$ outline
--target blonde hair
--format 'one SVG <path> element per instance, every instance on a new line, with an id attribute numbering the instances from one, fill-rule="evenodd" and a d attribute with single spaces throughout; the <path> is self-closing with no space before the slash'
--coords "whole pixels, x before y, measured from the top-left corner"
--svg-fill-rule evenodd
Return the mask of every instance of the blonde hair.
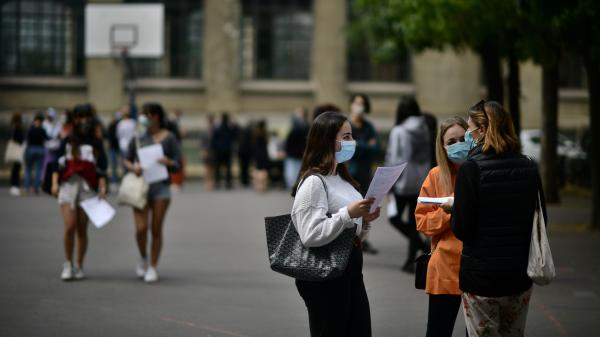
<path id="1" fill-rule="evenodd" d="M 469 110 L 469 117 L 476 126 L 485 128 L 485 132 L 482 138 L 478 141 L 478 145 L 482 145 L 482 150 L 484 153 L 495 152 L 496 154 L 513 153 L 520 153 L 521 149 L 521 145 L 518 137 L 515 131 L 511 115 L 497 102 L 493 101 L 480 101 Z"/>
<path id="2" fill-rule="evenodd" d="M 444 135 L 452 126 L 457 125 L 461 127 L 466 131 L 468 126 L 464 119 L 460 117 L 452 117 L 443 121 L 440 126 L 436 141 L 436 157 L 440 174 L 439 175 L 439 182 L 444 192 L 449 195 L 453 192 L 452 180 L 452 176 L 456 174 L 456 168 L 448 158 L 443 139 Z"/>

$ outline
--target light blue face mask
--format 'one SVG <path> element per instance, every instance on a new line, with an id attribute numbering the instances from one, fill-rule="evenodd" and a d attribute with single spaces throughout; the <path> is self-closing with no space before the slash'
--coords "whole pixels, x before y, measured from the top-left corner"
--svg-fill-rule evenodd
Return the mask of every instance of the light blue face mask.
<path id="1" fill-rule="evenodd" d="M 467 143 L 465 142 L 458 142 L 447 146 L 446 150 L 449 160 L 453 162 L 454 163 L 460 163 L 466 160 L 468 154 L 471 149 Z"/>
<path id="2" fill-rule="evenodd" d="M 341 143 L 341 150 L 335 153 L 335 158 L 337 162 L 338 163 L 342 163 L 351 159 L 353 156 L 355 152 L 356 145 L 356 141 L 352 140 L 353 141 L 337 141 Z"/>
<path id="3" fill-rule="evenodd" d="M 464 137 L 465 139 L 465 143 L 469 150 L 469 151 L 477 146 L 477 142 L 473 137 L 471 132 L 475 130 L 467 130 L 465 133 Z"/>

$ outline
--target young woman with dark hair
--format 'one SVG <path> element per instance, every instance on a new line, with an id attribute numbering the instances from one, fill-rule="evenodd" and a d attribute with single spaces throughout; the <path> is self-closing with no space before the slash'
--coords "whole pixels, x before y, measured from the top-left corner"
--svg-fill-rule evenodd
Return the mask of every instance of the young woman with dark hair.
<path id="1" fill-rule="evenodd" d="M 357 183 L 353 180 L 344 163 L 352 157 L 356 143 L 353 139 L 350 123 L 344 115 L 334 112 L 325 112 L 317 117 L 310 128 L 298 180 L 292 194 L 295 198 L 291 214 L 292 220 L 303 244 L 307 247 L 317 247 L 327 245 L 339 236 L 346 228 L 356 228 L 356 235 L 354 245 L 346 270 L 342 276 L 331 280 L 316 282 L 296 280 L 296 286 L 308 309 L 310 332 L 311 336 L 344 336 L 367 337 L 371 336 L 371 325 L 369 304 L 363 280 L 361 241 L 369 230 L 370 222 L 379 217 L 379 207 L 375 212 L 368 214 L 374 199 L 363 199 L 357 188 Z"/>
<path id="2" fill-rule="evenodd" d="M 11 118 L 10 124 L 11 136 L 10 140 L 20 145 L 25 141 L 25 134 L 23 128 L 22 116 L 20 112 L 15 112 Z M 21 161 L 15 161 L 11 163 L 10 190 L 10 194 L 14 196 L 20 196 L 21 194 L 20 180 L 21 166 L 22 168 Z"/>
<path id="3" fill-rule="evenodd" d="M 451 203 L 440 205 L 418 203 L 415 212 L 417 230 L 427 236 L 431 237 L 431 256 L 428 266 L 425 292 L 429 295 L 429 303 L 427 329 L 426 337 L 451 337 L 461 302 L 461 292 L 458 285 L 460 258 L 462 244 L 454 235 L 450 227 L 450 223 L 452 207 Z M 468 127 L 464 119 L 457 117 L 446 119 L 440 126 L 436 142 L 436 152 L 438 165 L 430 170 L 421 188 L 420 197 L 448 197 L 454 195 L 454 184 L 459 167 L 466 159 L 468 152 L 464 139 L 464 135 Z"/>
<path id="4" fill-rule="evenodd" d="M 481 101 L 469 109 L 468 130 L 465 134 L 465 142 L 471 150 L 467 159 L 458 171 L 452 217 L 452 232 L 463 244 L 460 266 L 460 286 L 465 320 L 469 336 L 523 336 L 529 303 L 532 292 L 532 281 L 527 274 L 527 269 L 534 213 L 538 205 L 542 207 L 544 219 L 546 215 L 543 191 L 537 165 L 534 161 L 521 154 L 519 140 L 515 132 L 511 116 L 499 103 Z"/>
<path id="5" fill-rule="evenodd" d="M 95 111 L 90 104 L 82 104 L 75 107 L 73 111 L 73 130 L 70 135 L 62 140 L 56 154 L 52 176 L 52 182 L 51 193 L 58 198 L 65 225 L 64 230 L 64 247 L 66 260 L 61 275 L 62 280 L 84 279 L 83 263 L 88 244 L 87 231 L 88 217 L 79 205 L 81 201 L 97 195 L 103 199 L 106 194 L 106 178 L 107 160 L 102 140 L 97 138 L 95 132 Z M 73 252 L 76 240 L 77 244 L 77 260 L 73 264 Z"/>
<path id="6" fill-rule="evenodd" d="M 156 182 L 150 184 L 147 197 L 148 201 L 144 209 L 133 209 L 136 232 L 135 236 L 139 251 L 140 257 L 135 269 L 138 277 L 143 278 L 145 282 L 154 282 L 158 281 L 157 265 L 162 246 L 162 240 L 163 224 L 171 199 L 170 181 L 168 177 L 164 180 Z M 157 103 L 145 103 L 142 109 L 142 113 L 148 121 L 148 128 L 146 133 L 133 139 L 129 145 L 129 149 L 124 161 L 125 167 L 139 176 L 143 170 L 139 163 L 137 149 L 154 144 L 161 144 L 165 157 L 159 160 L 161 164 L 165 165 L 169 171 L 175 172 L 181 169 L 181 151 L 179 143 L 173 134 L 166 129 L 166 115 L 161 105 Z M 147 260 L 147 253 L 148 231 L 150 227 L 152 238 L 150 254 L 150 261 Z"/>

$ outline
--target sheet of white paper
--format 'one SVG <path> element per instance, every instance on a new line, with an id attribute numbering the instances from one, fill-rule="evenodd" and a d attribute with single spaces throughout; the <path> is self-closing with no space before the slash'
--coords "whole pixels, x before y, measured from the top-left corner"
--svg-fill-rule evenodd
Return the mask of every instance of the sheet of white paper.
<path id="1" fill-rule="evenodd" d="M 391 167 L 378 167 L 372 180 L 365 197 L 368 198 L 374 197 L 375 201 L 372 205 L 370 212 L 375 211 L 377 207 L 379 207 L 404 170 L 407 164 L 405 163 L 400 165 Z"/>
<path id="2" fill-rule="evenodd" d="M 439 205 L 448 203 L 452 197 L 430 198 L 432 197 L 418 197 L 417 201 L 420 203 L 431 204 L 437 204 Z"/>
<path id="3" fill-rule="evenodd" d="M 138 149 L 138 157 L 140 161 L 140 165 L 143 171 L 143 176 L 146 182 L 150 184 L 155 182 L 164 180 L 168 178 L 168 171 L 165 165 L 157 162 L 164 157 L 164 153 L 161 144 L 154 144 L 148 146 L 142 147 Z"/>
<path id="4" fill-rule="evenodd" d="M 102 227 L 112 220 L 115 214 L 115 210 L 106 200 L 95 197 L 90 198 L 80 202 L 80 205 L 87 215 L 93 224 L 98 228 Z"/>

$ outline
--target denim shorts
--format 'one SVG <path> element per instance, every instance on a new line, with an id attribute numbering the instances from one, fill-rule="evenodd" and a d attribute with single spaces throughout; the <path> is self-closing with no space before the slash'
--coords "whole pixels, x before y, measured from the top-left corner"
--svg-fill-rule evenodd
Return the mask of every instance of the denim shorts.
<path id="1" fill-rule="evenodd" d="M 76 209 L 76 206 L 82 201 L 95 196 L 96 192 L 90 188 L 86 181 L 79 175 L 74 175 L 67 180 L 61 183 L 59 188 L 58 199 L 58 203 L 61 205 L 65 204 L 69 204 L 72 209 Z"/>
<path id="2" fill-rule="evenodd" d="M 148 200 L 170 199 L 171 198 L 171 194 L 170 185 L 169 181 L 162 181 L 160 182 L 156 182 L 149 185 L 148 194 L 147 193 Z"/>

